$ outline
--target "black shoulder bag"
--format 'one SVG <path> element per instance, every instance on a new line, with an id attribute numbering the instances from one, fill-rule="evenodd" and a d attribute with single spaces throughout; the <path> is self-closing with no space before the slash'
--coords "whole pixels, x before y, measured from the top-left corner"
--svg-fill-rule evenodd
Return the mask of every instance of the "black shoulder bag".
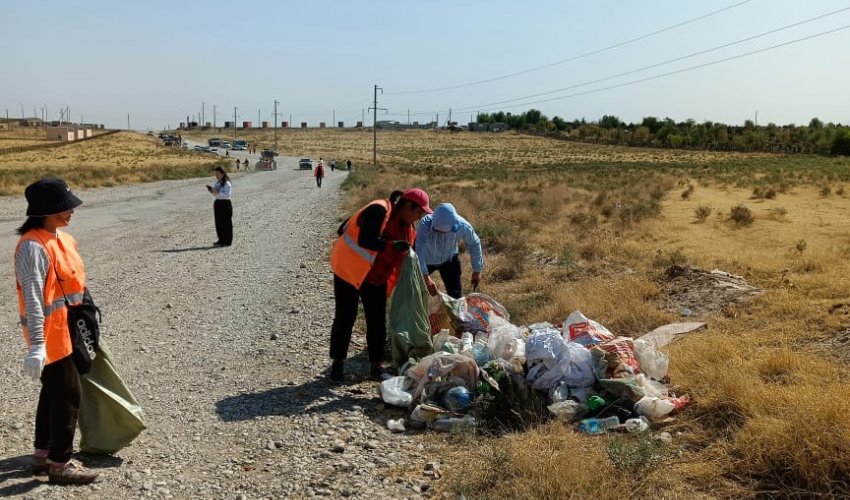
<path id="1" fill-rule="evenodd" d="M 82 303 L 75 305 L 71 305 L 61 285 L 62 281 L 54 265 L 54 271 L 67 308 L 67 315 L 68 327 L 72 345 L 72 358 L 79 374 L 86 374 L 91 370 L 92 364 L 97 355 L 99 344 L 99 324 L 101 317 L 100 310 L 95 304 L 87 288 L 84 291 Z"/>

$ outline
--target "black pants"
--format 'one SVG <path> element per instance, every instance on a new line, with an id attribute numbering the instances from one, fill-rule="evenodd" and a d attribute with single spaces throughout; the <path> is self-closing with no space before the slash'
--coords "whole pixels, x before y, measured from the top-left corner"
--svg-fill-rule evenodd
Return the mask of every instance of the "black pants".
<path id="1" fill-rule="evenodd" d="M 218 238 L 218 242 L 224 245 L 231 245 L 233 238 L 232 213 L 233 212 L 231 200 L 220 200 L 216 199 L 214 203 L 214 210 L 216 233 Z"/>
<path id="2" fill-rule="evenodd" d="M 322 184 L 323 177 L 321 176 L 316 176 L 316 182 L 318 187 L 321 188 Z"/>
<path id="3" fill-rule="evenodd" d="M 73 451 L 73 442 L 79 411 L 81 392 L 79 375 L 73 362 L 72 357 L 68 357 L 45 366 L 42 372 L 41 378 L 42 386 L 37 407 L 35 427 L 35 449 L 49 449 L 48 458 L 55 462 L 65 462 L 69 460 Z"/>
<path id="4" fill-rule="evenodd" d="M 375 285 L 364 283 L 359 290 L 334 274 L 335 315 L 331 331 L 330 356 L 333 360 L 342 360 L 346 359 L 354 325 L 357 316 L 359 303 L 362 299 L 366 322 L 366 336 L 370 363 L 381 363 L 384 359 L 384 352 L 386 340 L 386 322 L 387 284 Z"/>
<path id="5" fill-rule="evenodd" d="M 439 265 L 427 266 L 429 274 L 433 274 L 435 271 L 439 271 L 440 275 L 445 286 L 448 295 L 456 299 L 462 298 L 461 275 L 461 266 L 458 254 L 456 254 L 448 261 Z"/>

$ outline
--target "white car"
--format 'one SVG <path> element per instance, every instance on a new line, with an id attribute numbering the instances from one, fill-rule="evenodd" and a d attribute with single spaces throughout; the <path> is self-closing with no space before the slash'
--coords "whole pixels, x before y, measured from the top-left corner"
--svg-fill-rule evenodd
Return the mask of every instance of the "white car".
<path id="1" fill-rule="evenodd" d="M 220 147 L 223 149 L 231 149 L 231 143 L 227 142 L 222 142 Z"/>

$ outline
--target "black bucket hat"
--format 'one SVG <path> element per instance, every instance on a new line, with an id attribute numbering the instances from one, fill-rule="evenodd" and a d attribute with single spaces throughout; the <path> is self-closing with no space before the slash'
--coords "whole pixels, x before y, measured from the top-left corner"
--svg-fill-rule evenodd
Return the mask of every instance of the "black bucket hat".
<path id="1" fill-rule="evenodd" d="M 65 181 L 57 178 L 44 178 L 28 186 L 25 190 L 25 197 L 28 203 L 26 216 L 47 216 L 57 214 L 80 206 L 83 202 L 71 192 L 70 188 Z"/>

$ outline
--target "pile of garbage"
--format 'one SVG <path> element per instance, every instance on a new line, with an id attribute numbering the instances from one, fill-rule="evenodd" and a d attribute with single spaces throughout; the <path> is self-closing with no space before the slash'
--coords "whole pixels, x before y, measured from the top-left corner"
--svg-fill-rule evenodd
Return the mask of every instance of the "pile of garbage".
<path id="1" fill-rule="evenodd" d="M 551 417 L 576 424 L 581 432 L 595 434 L 616 430 L 639 432 L 649 429 L 651 423 L 665 420 L 689 403 L 688 396 L 676 397 L 667 387 L 669 359 L 652 341 L 619 336 L 578 311 L 571 313 L 559 327 L 545 322 L 524 326 L 512 325 L 507 309 L 486 294 L 474 293 L 457 300 L 443 294 L 429 298 L 414 260 L 409 257 L 403 265 L 401 278 L 393 296 L 390 313 L 392 359 L 400 375 L 383 382 L 379 389 L 384 403 L 411 409 L 409 419 L 389 420 L 388 428 L 403 432 L 407 427 L 449 431 L 469 429 L 484 425 L 505 427 Z"/>

